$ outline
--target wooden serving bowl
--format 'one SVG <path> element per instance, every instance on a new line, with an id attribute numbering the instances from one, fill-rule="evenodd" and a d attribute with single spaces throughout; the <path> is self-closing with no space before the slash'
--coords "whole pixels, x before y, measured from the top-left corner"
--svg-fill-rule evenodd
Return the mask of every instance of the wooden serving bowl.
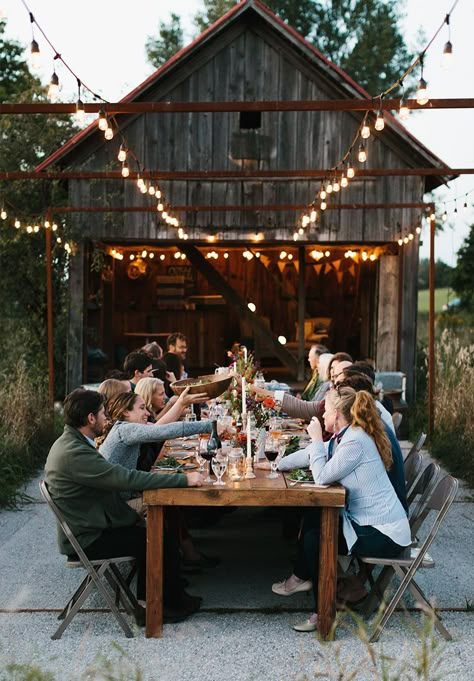
<path id="1" fill-rule="evenodd" d="M 209 400 L 219 396 L 227 390 L 232 380 L 232 375 L 214 374 L 209 375 L 200 376 L 197 378 L 188 378 L 179 380 L 171 383 L 170 387 L 176 395 L 180 395 L 186 387 L 191 386 L 189 391 L 191 394 L 206 393 Z"/>

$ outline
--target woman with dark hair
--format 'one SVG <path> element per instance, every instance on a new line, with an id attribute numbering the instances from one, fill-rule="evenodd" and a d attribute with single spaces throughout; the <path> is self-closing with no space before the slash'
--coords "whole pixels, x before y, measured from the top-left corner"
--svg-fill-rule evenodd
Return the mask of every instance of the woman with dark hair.
<path id="1" fill-rule="evenodd" d="M 148 423 L 149 414 L 145 402 L 141 396 L 131 392 L 119 394 L 110 404 L 108 411 L 108 419 L 104 431 L 104 436 L 100 439 L 99 450 L 102 455 L 112 463 L 118 463 L 127 468 L 136 469 L 141 444 L 148 442 L 155 442 L 198 434 L 211 432 L 211 421 L 189 422 L 176 422 L 165 425 L 153 424 Z"/>
<path id="2" fill-rule="evenodd" d="M 312 441 L 309 447 L 310 465 L 316 484 L 330 484 L 338 481 L 347 489 L 346 506 L 343 510 L 339 532 L 339 553 L 385 557 L 395 557 L 412 542 L 406 513 L 389 480 L 387 473 L 392 464 L 391 446 L 372 396 L 366 391 L 356 391 L 348 387 L 331 389 L 326 398 L 324 421 L 326 430 L 335 433 L 326 451 L 322 438 L 322 430 L 318 418 L 313 418 L 308 428 Z M 287 596 L 297 592 L 313 590 L 317 611 L 319 554 L 320 544 L 320 511 L 316 508 L 307 511 L 304 517 L 297 562 L 292 575 L 287 579 L 272 585 L 274 593 Z M 317 627 L 317 617 L 314 613 L 306 622 L 294 626 L 295 631 L 315 631 Z"/>

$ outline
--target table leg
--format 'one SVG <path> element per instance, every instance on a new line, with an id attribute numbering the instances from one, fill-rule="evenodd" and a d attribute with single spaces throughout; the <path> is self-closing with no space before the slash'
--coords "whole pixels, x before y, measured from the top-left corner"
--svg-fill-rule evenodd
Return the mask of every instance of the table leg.
<path id="1" fill-rule="evenodd" d="M 146 626 L 146 637 L 161 637 L 163 629 L 163 506 L 147 506 L 147 555 L 146 578 L 147 591 Z"/>
<path id="2" fill-rule="evenodd" d="M 339 508 L 321 507 L 320 545 L 320 557 L 318 591 L 318 634 L 323 639 L 328 639 L 334 621 L 337 579 L 337 559 Z"/>

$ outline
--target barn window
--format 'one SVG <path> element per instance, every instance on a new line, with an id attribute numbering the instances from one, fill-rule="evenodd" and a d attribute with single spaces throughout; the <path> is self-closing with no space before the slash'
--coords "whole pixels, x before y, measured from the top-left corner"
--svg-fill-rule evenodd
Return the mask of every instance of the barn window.
<path id="1" fill-rule="evenodd" d="M 245 111 L 240 113 L 239 126 L 241 130 L 257 129 L 261 128 L 261 111 Z"/>

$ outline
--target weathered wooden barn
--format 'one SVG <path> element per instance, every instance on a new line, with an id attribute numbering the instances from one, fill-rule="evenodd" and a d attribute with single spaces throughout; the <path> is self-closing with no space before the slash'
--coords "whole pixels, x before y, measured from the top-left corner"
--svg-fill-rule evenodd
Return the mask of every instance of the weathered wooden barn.
<path id="1" fill-rule="evenodd" d="M 312 201 L 324 178 L 310 177 L 304 171 L 334 167 L 350 146 L 364 113 L 347 111 L 233 111 L 121 114 L 116 116 L 120 131 L 154 186 L 159 186 L 189 238 L 179 239 L 176 228 L 166 225 L 156 210 L 156 198 L 139 192 L 133 179 L 69 179 L 69 205 L 77 210 L 66 217 L 74 229 L 77 248 L 71 263 L 71 304 L 67 383 L 71 389 L 87 379 L 102 378 L 93 363 L 97 347 L 109 357 L 108 367 L 118 364 L 123 355 L 151 338 L 162 342 L 167 334 L 178 329 L 188 336 L 191 372 L 223 362 L 225 349 L 237 340 L 254 345 L 257 355 L 276 358 L 302 379 L 303 353 L 310 342 L 324 338 L 333 351 L 346 350 L 358 358 L 374 357 L 380 370 L 403 370 L 407 375 L 407 395 L 412 396 L 416 339 L 418 235 L 415 231 L 422 210 L 386 204 L 419 203 L 425 192 L 437 186 L 441 179 L 417 176 L 355 177 L 344 191 L 330 198 L 328 209 L 299 234 L 301 209 Z M 123 99 L 130 102 L 245 102 L 368 98 L 361 88 L 257 0 L 247 0 L 238 5 Z M 387 113 L 385 129 L 367 139 L 368 158 L 364 168 L 439 168 L 445 165 Z M 116 156 L 122 140 L 119 133 L 110 142 L 93 123 L 39 166 L 79 171 L 121 170 Z M 398 245 L 399 237 L 414 234 L 408 244 Z M 280 335 L 288 340 L 285 346 L 277 341 Z M 249 311 L 247 303 L 254 303 L 256 312 Z"/>

